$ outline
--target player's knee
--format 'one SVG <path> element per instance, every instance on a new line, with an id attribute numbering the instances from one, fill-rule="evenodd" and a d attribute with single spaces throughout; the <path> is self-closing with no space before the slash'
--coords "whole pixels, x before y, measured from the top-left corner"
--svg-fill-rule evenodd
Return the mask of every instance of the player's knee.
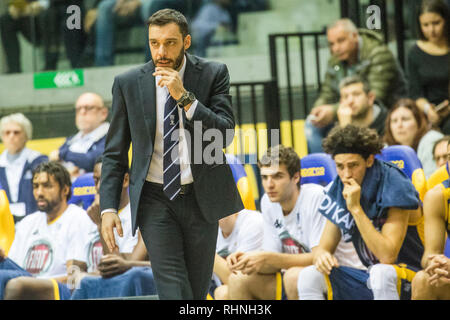
<path id="1" fill-rule="evenodd" d="M 4 298 L 4 300 L 14 300 L 21 299 L 21 298 L 26 290 L 26 286 L 23 277 L 20 277 L 9 280 L 5 287 Z"/>
<path id="2" fill-rule="evenodd" d="M 301 270 L 298 276 L 297 283 L 298 296 L 300 300 L 313 300 L 324 299 L 326 292 L 326 286 L 323 274 L 318 271 L 315 266 L 310 266 Z"/>
<path id="3" fill-rule="evenodd" d="M 419 271 L 414 277 L 411 286 L 412 284 L 412 297 L 410 297 L 414 300 L 421 300 L 425 298 L 425 293 L 429 291 L 429 286 L 428 279 L 429 277 L 427 273 L 423 271 Z"/>
<path id="4" fill-rule="evenodd" d="M 214 292 L 215 301 L 216 300 L 227 300 L 229 299 L 228 294 L 228 285 L 223 285 L 218 287 L 217 287 Z"/>
<path id="5" fill-rule="evenodd" d="M 284 274 L 283 277 L 283 282 L 286 294 L 288 299 L 291 300 L 297 300 L 298 298 L 297 283 L 299 272 L 303 269 L 298 267 L 288 269 Z"/>
<path id="6" fill-rule="evenodd" d="M 397 274 L 395 269 L 392 265 L 382 264 L 376 264 L 371 267 L 369 272 L 370 274 L 370 282 L 372 290 L 383 290 L 392 287 L 396 287 L 397 283 Z"/>
<path id="7" fill-rule="evenodd" d="M 247 292 L 249 291 L 249 287 L 251 284 L 251 276 L 244 275 L 244 274 L 239 273 L 237 274 L 232 274 L 229 276 L 228 283 L 228 290 L 230 299 L 236 299 L 232 297 L 240 296 L 241 292 Z"/>

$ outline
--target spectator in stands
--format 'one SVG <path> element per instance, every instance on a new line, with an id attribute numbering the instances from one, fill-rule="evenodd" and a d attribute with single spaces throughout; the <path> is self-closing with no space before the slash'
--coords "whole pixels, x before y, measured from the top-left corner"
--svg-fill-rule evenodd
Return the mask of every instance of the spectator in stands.
<path id="1" fill-rule="evenodd" d="M 206 49 L 210 44 L 213 37 L 216 32 L 220 27 L 225 32 L 231 33 L 233 30 L 232 19 L 230 10 L 231 10 L 233 0 L 211 0 L 206 2 L 200 9 L 192 23 L 192 32 L 194 41 L 193 45 L 196 55 L 203 57 L 206 57 Z"/>
<path id="2" fill-rule="evenodd" d="M 263 251 L 239 252 L 233 253 L 226 258 L 230 268 L 234 273 L 229 276 L 228 291 L 230 299 L 275 299 L 279 300 L 283 298 L 297 299 L 296 278 L 300 270 L 304 267 L 312 264 L 312 255 L 311 250 L 317 246 L 326 220 L 317 212 L 324 196 L 323 187 L 313 184 L 305 184 L 299 187 L 300 177 L 300 159 L 294 150 L 280 145 L 269 149 L 259 162 L 263 187 L 266 192 L 261 201 L 261 207 L 264 223 L 264 230 Z M 284 274 L 282 270 L 287 270 Z"/>
<path id="3" fill-rule="evenodd" d="M 6 58 L 8 68 L 7 73 L 21 73 L 21 52 L 19 43 L 18 34 L 20 33 L 30 42 L 36 46 L 40 44 L 42 40 L 43 34 L 41 27 L 41 23 L 43 22 L 43 12 L 48 9 L 50 3 L 49 0 L 39 0 L 35 1 L 21 0 L 12 0 L 8 7 L 8 12 L 0 16 L 0 34 Z"/>
<path id="4" fill-rule="evenodd" d="M 331 129 L 336 118 L 337 104 L 339 100 L 339 83 L 345 76 L 356 74 L 367 81 L 376 98 L 389 108 L 391 107 L 397 98 L 406 95 L 406 83 L 401 69 L 395 58 L 378 33 L 370 30 L 357 29 L 349 19 L 340 19 L 327 27 L 327 36 L 332 56 L 329 60 L 326 74 L 318 99 L 316 100 L 306 123 L 305 133 L 307 138 L 309 153 L 322 152 L 321 141 Z"/>
<path id="5" fill-rule="evenodd" d="M 56 162 L 40 163 L 33 172 L 33 193 L 37 203 L 39 211 L 24 218 L 16 227 L 15 239 L 10 249 L 8 259 L 4 255 L 0 257 L 0 300 L 4 295 L 4 299 L 51 299 L 62 298 L 70 296 L 70 290 L 63 283 L 67 282 L 69 270 L 74 266 L 79 246 L 83 238 L 88 219 L 84 210 L 77 206 L 67 204 L 71 191 L 71 183 L 68 171 L 60 164 Z"/>
<path id="6" fill-rule="evenodd" d="M 426 114 L 428 118 L 434 125 L 439 126 L 444 134 L 450 134 L 449 100 L 449 62 L 450 56 L 449 52 L 450 44 L 450 14 L 448 6 L 443 0 L 424 0 L 421 4 L 417 19 L 419 39 L 408 53 L 407 68 L 409 79 L 409 90 L 411 98 L 415 99 L 418 107 Z M 438 105 L 444 107 L 441 112 L 436 112 L 435 109 Z"/>
<path id="7" fill-rule="evenodd" d="M 319 212 L 327 219 L 319 245 L 314 252 L 313 261 L 314 265 L 301 270 L 298 280 L 299 299 L 324 299 L 327 293 L 334 299 L 399 299 L 400 294 L 397 290 L 397 283 L 404 284 L 411 281 L 414 273 L 411 269 L 416 266 L 410 264 L 420 264 L 421 249 L 414 245 L 419 240 L 417 232 L 407 232 L 409 216 L 421 214 L 419 195 L 409 178 L 393 165 L 377 160 L 374 156 L 380 152 L 383 146 L 381 140 L 373 129 L 349 125 L 343 128 L 335 127 L 323 142 L 325 152 L 332 155 L 336 165 L 338 175 L 328 187 L 324 199 L 319 208 Z M 341 239 L 352 242 L 361 261 L 368 270 L 361 270 L 340 265 L 334 254 L 335 249 Z M 408 294 L 408 285 L 403 285 L 401 293 L 402 298 Z M 393 265 L 397 263 L 405 263 L 410 265 L 405 266 Z M 328 280 L 328 290 L 324 275 Z"/>
<path id="8" fill-rule="evenodd" d="M 144 26 L 148 19 L 152 14 L 160 9 L 167 8 L 175 9 L 183 13 L 188 9 L 185 1 L 173 0 L 101 0 L 98 6 L 96 16 L 96 38 L 95 61 L 95 66 L 106 66 L 114 64 L 114 46 L 115 32 L 117 25 L 130 25 L 141 24 Z M 145 48 L 146 62 L 150 57 L 150 51 L 148 45 Z M 146 38 L 146 43 L 149 41 Z"/>
<path id="9" fill-rule="evenodd" d="M 76 114 L 75 119 L 76 125 L 79 131 L 77 134 L 66 139 L 65 143 L 57 150 L 52 151 L 49 158 L 54 161 L 62 161 L 70 173 L 72 179 L 85 172 L 92 172 L 96 159 L 103 153 L 107 130 L 109 129 L 109 124 L 106 120 L 108 116 L 108 109 L 104 104 L 103 100 L 98 94 L 92 93 L 84 93 L 76 100 L 75 109 Z"/>
<path id="10" fill-rule="evenodd" d="M 406 145 L 412 147 L 417 153 L 418 157 L 421 162 L 427 177 L 436 170 L 436 165 L 433 159 L 433 143 L 443 137 L 443 134 L 435 130 L 431 130 L 425 115 L 417 106 L 414 100 L 410 99 L 401 99 L 390 109 L 386 119 L 384 141 L 388 145 Z"/>
<path id="11" fill-rule="evenodd" d="M 68 28 L 69 19 L 68 8 L 71 6 L 77 6 L 80 10 L 81 15 L 80 17 L 81 27 L 84 21 L 84 0 L 53 0 L 46 11 L 43 15 L 44 26 L 43 43 L 46 49 L 45 56 L 45 65 L 44 70 L 56 70 L 60 54 L 61 40 L 63 40 L 66 54 L 72 68 L 78 68 L 82 67 L 82 57 L 87 38 L 83 28 Z"/>
<path id="12" fill-rule="evenodd" d="M 219 228 L 213 274 L 213 282 L 210 289 L 210 293 L 213 298 L 217 300 L 229 300 L 228 289 L 228 278 L 232 272 L 225 259 L 232 253 L 237 252 L 244 253 L 261 249 L 263 241 L 263 220 L 262 216 L 259 212 L 246 209 L 243 209 L 242 211 L 226 217 L 219 220 Z"/>
<path id="13" fill-rule="evenodd" d="M 358 76 L 356 75 L 344 78 L 340 83 L 340 99 L 337 116 L 340 127 L 344 127 L 348 124 L 352 124 L 365 127 L 369 127 L 375 129 L 380 136 L 384 133 L 385 120 L 388 112 L 384 105 L 380 101 L 376 101 L 375 93 L 370 90 L 367 82 Z"/>
<path id="14" fill-rule="evenodd" d="M 42 162 L 48 161 L 48 157 L 26 147 L 27 141 L 32 138 L 32 124 L 22 113 L 16 113 L 3 117 L 0 121 L 0 126 L 1 138 L 5 147 L 5 151 L 0 156 L 0 184 L 5 191 L 10 203 L 10 208 L 16 222 L 20 221 L 25 215 L 33 213 L 37 210 L 36 202 L 33 196 L 32 179 L 32 170 Z"/>
<path id="15" fill-rule="evenodd" d="M 447 145 L 450 140 L 450 136 L 445 136 L 435 142 L 433 146 L 433 158 L 436 164 L 436 168 L 439 168 L 447 163 Z"/>
<path id="16" fill-rule="evenodd" d="M 422 266 L 424 270 L 417 273 L 412 283 L 412 298 L 419 300 L 429 299 L 450 300 L 450 259 L 443 254 L 445 245 L 446 235 L 450 234 L 450 217 L 448 204 L 450 192 L 449 193 L 450 184 L 450 180 L 448 179 L 427 192 L 424 201 L 425 229 L 425 251 L 422 260 Z M 450 144 L 448 144 L 447 151 L 447 161 L 450 161 Z"/>

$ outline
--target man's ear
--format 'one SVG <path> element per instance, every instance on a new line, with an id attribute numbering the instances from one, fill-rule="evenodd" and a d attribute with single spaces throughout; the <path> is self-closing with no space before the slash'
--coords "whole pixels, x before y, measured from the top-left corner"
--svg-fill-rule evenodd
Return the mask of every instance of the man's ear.
<path id="1" fill-rule="evenodd" d="M 368 168 L 372 166 L 374 163 L 374 155 L 369 155 L 369 156 L 366 161 L 366 164 Z"/>
<path id="2" fill-rule="evenodd" d="M 374 91 L 369 91 L 367 95 L 368 99 L 369 105 L 372 106 L 376 98 L 376 95 Z"/>
<path id="3" fill-rule="evenodd" d="M 125 173 L 123 183 L 123 189 L 125 189 L 129 187 L 129 173 Z"/>
<path id="4" fill-rule="evenodd" d="M 185 51 L 189 49 L 191 45 L 191 36 L 188 34 L 184 39 L 184 49 Z"/>
<path id="5" fill-rule="evenodd" d="M 294 178 L 295 183 L 298 184 L 300 180 L 300 172 L 295 172 L 292 178 L 293 180 Z"/>
<path id="6" fill-rule="evenodd" d="M 63 195 L 63 199 L 67 199 L 68 193 L 69 195 L 70 190 L 69 186 L 65 185 L 61 190 L 61 191 Z"/>

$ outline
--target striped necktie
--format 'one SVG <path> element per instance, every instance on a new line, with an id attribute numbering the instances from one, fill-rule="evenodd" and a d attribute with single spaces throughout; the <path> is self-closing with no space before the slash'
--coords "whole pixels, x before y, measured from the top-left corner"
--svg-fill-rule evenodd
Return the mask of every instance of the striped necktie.
<path id="1" fill-rule="evenodd" d="M 169 199 L 172 200 L 177 196 L 181 189 L 181 181 L 180 177 L 181 173 L 180 169 L 179 150 L 179 120 L 178 107 L 175 101 L 169 93 L 165 104 L 164 115 L 164 134 L 163 141 L 164 145 L 163 164 L 163 188 L 164 192 Z"/>

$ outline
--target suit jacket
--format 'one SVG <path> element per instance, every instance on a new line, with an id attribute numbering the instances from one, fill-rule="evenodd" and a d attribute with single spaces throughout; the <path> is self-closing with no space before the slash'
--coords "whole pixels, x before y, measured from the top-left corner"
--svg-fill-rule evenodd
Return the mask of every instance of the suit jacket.
<path id="1" fill-rule="evenodd" d="M 223 146 L 232 142 L 235 124 L 231 104 L 231 97 L 229 93 L 229 76 L 227 68 L 224 64 L 209 61 L 187 54 L 186 68 L 183 81 L 185 89 L 194 93 L 199 103 L 191 120 L 187 119 L 184 111 L 183 116 L 184 128 L 189 132 L 186 136 L 191 164 L 196 199 L 205 220 L 211 223 L 243 209 L 243 205 L 228 164 L 222 151 Z M 100 193 L 100 209 L 118 208 L 124 175 L 128 168 L 128 153 L 130 144 L 132 141 L 132 161 L 130 171 L 130 186 L 129 190 L 131 207 L 133 234 L 137 227 L 137 217 L 142 189 L 149 169 L 154 147 L 156 124 L 156 93 L 153 60 L 143 65 L 132 69 L 115 77 L 113 88 L 112 117 L 109 130 L 106 138 L 102 169 Z M 222 162 L 210 164 L 198 163 L 200 149 L 195 156 L 189 146 L 195 144 L 191 143 L 207 130 L 213 128 L 219 130 L 225 139 L 218 155 Z M 202 141 L 202 153 L 210 142 Z"/>

